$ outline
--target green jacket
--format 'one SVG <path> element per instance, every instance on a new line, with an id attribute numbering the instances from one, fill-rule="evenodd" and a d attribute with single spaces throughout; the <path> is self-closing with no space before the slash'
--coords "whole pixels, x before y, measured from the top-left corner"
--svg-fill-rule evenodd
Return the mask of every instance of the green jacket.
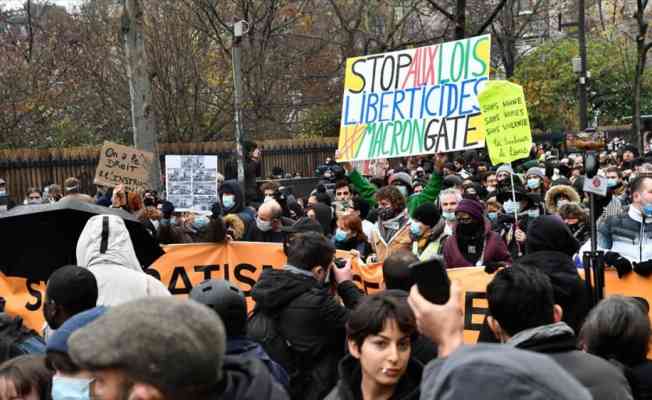
<path id="1" fill-rule="evenodd" d="M 410 195 L 407 200 L 407 207 L 409 215 L 411 216 L 416 208 L 425 203 L 434 203 L 441 190 L 443 180 L 441 174 L 434 171 L 429 180 L 421 193 Z M 376 206 L 375 194 L 378 189 L 375 185 L 371 183 L 356 170 L 354 169 L 349 175 L 352 184 L 363 199 L 369 203 L 371 207 Z"/>

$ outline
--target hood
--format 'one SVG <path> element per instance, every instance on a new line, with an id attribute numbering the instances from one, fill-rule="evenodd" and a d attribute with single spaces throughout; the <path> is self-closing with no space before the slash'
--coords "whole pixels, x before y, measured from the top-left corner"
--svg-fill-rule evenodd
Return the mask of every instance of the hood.
<path id="1" fill-rule="evenodd" d="M 530 222 L 527 232 L 526 251 L 530 253 L 547 250 L 556 251 L 560 251 L 572 257 L 580 248 L 580 244 L 566 225 L 558 216 L 546 215 L 537 218 Z"/>
<path id="2" fill-rule="evenodd" d="M 252 290 L 252 297 L 258 307 L 265 311 L 269 311 L 276 310 L 283 307 L 298 296 L 314 288 L 317 288 L 319 284 L 315 278 L 283 270 L 268 269 L 263 271 L 259 280 Z"/>
<path id="3" fill-rule="evenodd" d="M 89 268 L 96 266 L 107 265 L 115 265 L 130 269 L 135 271 L 144 273 L 136 255 L 129 233 L 122 218 L 114 215 L 98 215 L 90 218 L 87 222 L 78 240 L 76 251 L 77 265 L 82 267 Z"/>
<path id="4" fill-rule="evenodd" d="M 273 378 L 266 366 L 261 361 L 251 358 L 245 358 L 237 356 L 225 356 L 223 367 L 224 376 L 222 381 L 220 394 L 215 398 L 224 399 L 253 400 L 289 400 L 289 397 L 283 388 L 273 380 Z"/>
<path id="5" fill-rule="evenodd" d="M 534 267 L 545 273 L 549 278 L 553 287 L 555 302 L 561 306 L 563 310 L 563 314 L 562 319 L 570 325 L 572 329 L 579 330 L 584 319 L 590 308 L 588 295 L 584 286 L 584 282 L 580 277 L 573 261 L 571 257 L 564 253 L 556 251 L 540 251 L 525 255 L 517 260 L 518 264 Z"/>
<path id="6" fill-rule="evenodd" d="M 573 329 L 568 326 L 565 322 L 559 322 L 529 329 L 519 332 L 507 341 L 507 345 L 520 348 L 544 353 L 545 352 L 554 350 L 561 351 L 567 351 L 576 350 L 576 338 Z"/>
<path id="7" fill-rule="evenodd" d="M 529 400 L 589 400 L 593 397 L 580 383 L 548 356 L 497 344 L 477 344 L 473 346 L 465 346 L 455 351 L 448 357 L 434 360 L 428 364 L 423 375 L 421 398 L 444 400 L 475 399 L 492 400 L 514 399 Z"/>
<path id="8" fill-rule="evenodd" d="M 219 191 L 220 197 L 220 203 L 221 201 L 221 197 L 224 192 L 231 193 L 235 196 L 235 205 L 230 209 L 223 209 L 224 214 L 234 213 L 238 213 L 244 210 L 244 198 L 243 193 L 241 189 L 236 180 L 228 180 L 223 183 L 220 187 Z"/>
<path id="9" fill-rule="evenodd" d="M 568 198 L 570 202 L 575 203 L 580 203 L 580 196 L 572 186 L 566 185 L 556 185 L 549 189 L 545 196 L 545 207 L 548 212 L 552 214 L 558 214 L 558 209 L 556 203 L 556 199 L 560 194 Z"/>
<path id="10" fill-rule="evenodd" d="M 362 372 L 359 360 L 349 354 L 342 359 L 339 364 L 339 375 L 340 379 L 336 388 L 338 392 L 338 400 L 354 400 L 362 398 L 361 389 Z M 423 371 L 423 367 L 416 359 L 410 358 L 406 371 L 399 381 L 392 398 L 394 400 L 399 400 L 418 399 L 419 395 L 421 378 Z"/>

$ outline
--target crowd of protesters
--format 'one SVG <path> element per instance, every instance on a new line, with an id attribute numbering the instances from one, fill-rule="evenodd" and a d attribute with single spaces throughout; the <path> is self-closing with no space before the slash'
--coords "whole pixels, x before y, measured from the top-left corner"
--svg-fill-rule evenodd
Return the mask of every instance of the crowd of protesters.
<path id="1" fill-rule="evenodd" d="M 243 241 L 281 243 L 288 261 L 281 269 L 265 269 L 249 294 L 256 304 L 249 313 L 245 293 L 227 280 L 207 280 L 193 287 L 188 300 L 174 299 L 164 285 L 143 271 L 123 220 L 116 215 L 97 215 L 88 220 L 76 247 L 77 265 L 62 266 L 48 278 L 43 309 L 46 325 L 41 333 L 25 328 L 20 318 L 0 313 L 0 399 L 281 399 L 305 400 L 464 399 L 637 399 L 652 399 L 652 363 L 647 357 L 651 337 L 648 302 L 641 298 L 610 296 L 593 306 L 579 271 L 583 249 L 590 248 L 591 224 L 597 224 L 597 246 L 605 252 L 605 267 L 616 269 L 619 277 L 633 273 L 648 277 L 652 268 L 652 155 L 641 155 L 631 145 L 599 154 L 599 174 L 607 178 L 607 197 L 597 197 L 594 221 L 589 216 L 582 154 L 563 154 L 551 147 L 533 146 L 530 158 L 511 165 L 492 166 L 480 150 L 461 154 L 411 157 L 368 173 L 330 159 L 316 170 L 321 182 L 304 197 L 272 180 L 256 187 L 263 152 L 251 145 L 246 166 L 247 183 L 240 187 L 230 166 L 210 212 L 178 212 L 162 193 L 99 187 L 93 197 L 84 193 L 76 177 L 42 190 L 31 187 L 18 207 L 7 199 L 6 182 L 0 178 L 0 195 L 7 209 L 70 200 L 126 210 L 134 215 L 160 244 Z M 428 302 L 413 283 L 409 266 L 439 256 L 447 269 L 477 266 L 492 274 L 486 291 L 489 312 L 483 322 L 478 345 L 464 345 L 463 282 L 452 281 L 448 303 L 440 305 Z M 354 283 L 351 263 L 334 258 L 336 250 L 348 251 L 361 265 L 381 262 L 385 288 L 367 296 Z"/>

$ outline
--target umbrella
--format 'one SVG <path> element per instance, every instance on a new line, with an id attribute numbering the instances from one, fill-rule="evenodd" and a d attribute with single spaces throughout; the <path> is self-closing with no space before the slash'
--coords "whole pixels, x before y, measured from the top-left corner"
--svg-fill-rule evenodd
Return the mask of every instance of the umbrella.
<path id="1" fill-rule="evenodd" d="M 53 204 L 21 206 L 0 215 L 0 270 L 7 276 L 17 276 L 37 281 L 46 280 L 55 269 L 68 264 L 76 264 L 76 247 L 78 239 L 87 221 L 94 215 L 110 214 L 122 217 L 128 230 L 138 258 L 142 266 L 149 266 L 164 253 L 162 249 L 135 216 L 121 209 L 109 208 L 83 202 L 73 199 L 64 199 Z"/>

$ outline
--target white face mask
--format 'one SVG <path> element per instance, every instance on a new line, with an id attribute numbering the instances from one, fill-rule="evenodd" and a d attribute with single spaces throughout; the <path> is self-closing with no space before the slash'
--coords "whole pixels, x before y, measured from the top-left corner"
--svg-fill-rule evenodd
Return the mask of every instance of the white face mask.
<path id="1" fill-rule="evenodd" d="M 263 203 L 265 203 L 269 201 L 274 200 L 274 198 L 272 196 L 268 195 L 264 197 L 264 199 Z"/>
<path id="2" fill-rule="evenodd" d="M 257 227 L 260 231 L 265 232 L 270 231 L 272 228 L 272 222 L 270 221 L 264 221 L 259 218 L 256 218 L 256 223 Z"/>
<path id="3" fill-rule="evenodd" d="M 2 189 L 0 189 L 0 197 L 6 196 L 6 190 Z"/>

